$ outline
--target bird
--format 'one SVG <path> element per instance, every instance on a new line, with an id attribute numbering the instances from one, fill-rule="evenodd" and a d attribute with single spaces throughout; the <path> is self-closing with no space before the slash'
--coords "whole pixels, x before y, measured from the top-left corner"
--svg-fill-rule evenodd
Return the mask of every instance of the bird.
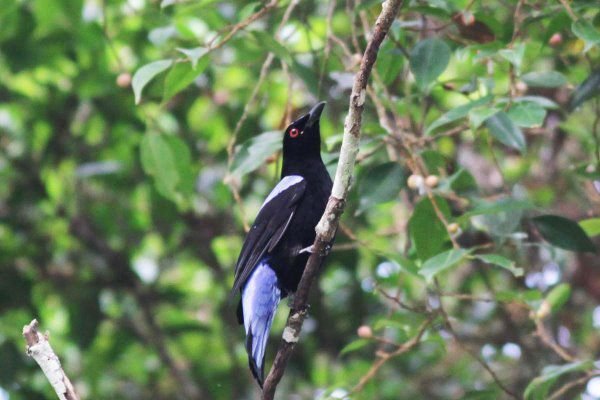
<path id="1" fill-rule="evenodd" d="M 296 291 L 312 249 L 316 234 L 315 228 L 323 213 L 332 189 L 332 181 L 321 157 L 320 118 L 326 102 L 319 102 L 306 113 L 291 123 L 285 130 L 283 140 L 281 179 L 265 199 L 246 237 L 236 264 L 232 294 L 241 293 L 237 311 L 238 322 L 244 325 L 246 336 L 245 342 L 250 370 L 259 386 L 263 388 L 265 353 L 270 329 L 280 301 Z"/>

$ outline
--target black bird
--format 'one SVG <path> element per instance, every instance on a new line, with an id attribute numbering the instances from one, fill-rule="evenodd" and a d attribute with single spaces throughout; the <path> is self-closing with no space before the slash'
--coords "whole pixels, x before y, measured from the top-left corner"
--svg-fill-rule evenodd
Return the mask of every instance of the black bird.
<path id="1" fill-rule="evenodd" d="M 280 300 L 296 290 L 304 270 L 315 236 L 315 228 L 325 209 L 332 187 L 332 182 L 320 155 L 320 117 L 326 103 L 321 101 L 307 113 L 287 126 L 283 140 L 283 158 L 281 179 L 265 200 L 245 240 L 236 265 L 233 292 L 242 291 L 237 313 L 239 322 L 244 324 L 246 333 L 246 346 L 250 368 L 259 385 L 263 386 L 265 350 L 271 324 Z"/>

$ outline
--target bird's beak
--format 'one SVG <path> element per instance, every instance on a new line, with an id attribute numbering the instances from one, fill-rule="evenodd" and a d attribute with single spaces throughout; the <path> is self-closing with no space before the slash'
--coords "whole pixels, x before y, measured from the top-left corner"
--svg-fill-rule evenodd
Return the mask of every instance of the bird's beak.
<path id="1" fill-rule="evenodd" d="M 323 110 L 326 104 L 324 101 L 317 104 L 308 112 L 309 118 L 305 126 L 307 128 L 309 128 L 313 126 L 319 120 Z"/>

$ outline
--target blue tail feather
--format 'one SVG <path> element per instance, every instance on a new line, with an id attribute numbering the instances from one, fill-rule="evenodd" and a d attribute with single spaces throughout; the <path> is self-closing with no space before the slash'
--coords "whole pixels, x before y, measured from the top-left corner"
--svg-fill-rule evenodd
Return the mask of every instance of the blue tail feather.
<path id="1" fill-rule="evenodd" d="M 277 276 L 266 260 L 262 260 L 256 267 L 249 277 L 242 290 L 242 296 L 241 303 L 243 311 L 243 321 L 246 333 L 246 349 L 248 353 L 250 368 L 254 376 L 261 387 L 263 383 L 265 351 L 269 333 L 277 307 L 281 299 L 281 291 L 278 284 Z"/>

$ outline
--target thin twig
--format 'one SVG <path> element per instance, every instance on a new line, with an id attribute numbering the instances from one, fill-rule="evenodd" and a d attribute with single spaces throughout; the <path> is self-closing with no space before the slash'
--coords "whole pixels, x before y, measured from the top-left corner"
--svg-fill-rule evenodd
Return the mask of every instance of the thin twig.
<path id="1" fill-rule="evenodd" d="M 71 382 L 65 373 L 62 367 L 59 359 L 50 345 L 47 336 L 42 334 L 38 330 L 39 324 L 35 318 L 31 323 L 23 327 L 23 335 L 27 344 L 27 354 L 33 358 L 38 364 L 58 396 L 59 400 L 79 400 Z"/>
<path id="2" fill-rule="evenodd" d="M 486 361 L 481 358 L 479 354 L 468 347 L 460 340 L 458 335 L 452 325 L 449 317 L 440 299 L 439 311 L 445 321 L 443 322 L 456 343 L 464 350 L 484 368 L 492 378 L 498 387 L 510 397 L 518 400 L 520 397 L 508 388 L 499 378 L 495 372 Z M 440 291 L 438 282 L 436 278 L 435 283 L 436 292 L 439 296 Z"/>
<path id="3" fill-rule="evenodd" d="M 227 145 L 228 163 L 228 169 L 231 169 L 234 158 L 234 148 L 240 131 L 242 127 L 249 115 L 250 109 L 254 103 L 265 80 L 269 69 L 274 59 L 275 54 L 270 51 L 262 64 L 258 80 L 253 89 L 249 98 L 245 103 L 241 117 L 237 121 L 236 125 Z M 225 179 L 226 184 L 229 186 L 241 214 L 244 231 L 249 232 L 249 225 L 246 216 L 245 211 L 241 197 L 239 193 L 238 182 L 228 174 Z M 282 29 L 289 19 L 293 10 L 297 5 L 300 0 L 292 0 L 288 6 L 285 12 L 275 34 L 275 39 L 278 40 Z"/>
<path id="4" fill-rule="evenodd" d="M 360 45 L 358 41 L 358 37 L 356 29 L 356 14 L 354 11 L 356 7 L 355 0 L 346 0 L 346 13 L 350 16 L 351 38 L 355 53 L 360 53 L 361 49 Z"/>
<path id="5" fill-rule="evenodd" d="M 447 232 L 452 244 L 455 249 L 461 248 L 457 241 L 455 235 L 451 231 L 449 227 L 449 223 L 438 204 L 433 192 L 429 186 L 425 185 L 425 190 L 427 195 L 438 218 L 444 226 Z"/>
<path id="6" fill-rule="evenodd" d="M 585 375 L 573 381 L 571 381 L 562 386 L 549 397 L 548 400 L 556 400 L 564 398 L 563 396 L 567 394 L 570 390 L 578 386 L 585 384 L 589 380 L 594 377 L 600 376 L 600 371 L 590 371 Z"/>
<path id="7" fill-rule="evenodd" d="M 573 21 L 577 21 L 579 19 L 573 11 L 568 1 L 566 0 L 559 0 Z"/>
<path id="8" fill-rule="evenodd" d="M 125 71 L 125 67 L 118 52 L 115 47 L 114 43 L 109 33 L 108 20 L 107 4 L 107 0 L 103 0 L 101 3 L 102 11 L 102 15 L 103 15 L 101 24 L 102 32 L 104 38 L 117 63 L 118 67 L 121 72 Z"/>
<path id="9" fill-rule="evenodd" d="M 548 331 L 545 326 L 542 318 L 535 318 L 536 330 L 536 334 L 542 341 L 546 345 L 550 348 L 565 361 L 570 362 L 575 361 L 575 357 L 566 352 L 566 350 L 556 343 Z"/>
<path id="10" fill-rule="evenodd" d="M 437 294 L 441 297 L 446 297 L 453 298 L 458 300 L 478 302 L 487 302 L 502 303 L 514 305 L 525 309 L 530 311 L 530 308 L 527 304 L 519 302 L 515 300 L 511 299 L 499 299 L 495 297 L 487 297 L 465 293 L 450 293 L 442 292 Z"/>
<path id="11" fill-rule="evenodd" d="M 592 137 L 594 141 L 596 163 L 599 168 L 600 166 L 600 133 L 599 129 L 600 125 L 600 99 L 595 99 L 595 116 L 592 129 Z"/>
<path id="12" fill-rule="evenodd" d="M 322 90 L 322 86 L 325 74 L 331 51 L 331 39 L 333 35 L 333 22 L 332 22 L 337 2 L 336 0 L 330 0 L 329 4 L 326 18 L 327 34 L 326 42 L 325 43 L 323 59 L 320 72 L 319 73 L 319 77 L 317 94 L 319 98 Z"/>
<path id="13" fill-rule="evenodd" d="M 356 386 L 352 389 L 352 393 L 356 393 L 362 390 L 367 383 L 376 375 L 379 370 L 387 361 L 411 350 L 419 344 L 420 344 L 422 338 L 428 327 L 432 322 L 434 318 L 431 315 L 426 321 L 422 323 L 416 335 L 411 339 L 400 346 L 395 350 L 391 352 L 386 352 L 380 351 L 377 353 L 379 357 L 373 364 L 367 373 L 361 378 Z"/>
<path id="14" fill-rule="evenodd" d="M 391 301 L 397 305 L 399 307 L 415 313 L 423 313 L 427 311 L 423 308 L 419 308 L 414 306 L 410 306 L 400 300 L 399 296 L 394 296 L 388 293 L 380 287 L 378 286 L 377 285 L 376 290 L 380 293 L 387 299 Z"/>
<path id="15" fill-rule="evenodd" d="M 512 47 L 512 45 L 519 36 L 521 32 L 521 29 L 523 21 L 523 17 L 521 13 L 525 0 L 519 0 L 515 8 L 515 11 L 513 16 L 514 26 L 513 33 L 509 47 Z"/>
<path id="16" fill-rule="evenodd" d="M 266 4 L 259 10 L 244 20 L 232 26 L 231 30 L 215 45 L 213 47 L 212 42 L 217 38 L 213 38 L 207 45 L 208 50 L 211 51 L 215 50 L 221 47 L 225 44 L 239 31 L 245 28 L 253 22 L 259 19 L 276 6 L 279 0 L 271 0 Z"/>
<path id="17" fill-rule="evenodd" d="M 313 246 L 314 250 L 309 259 L 295 295 L 294 301 L 274 363 L 265 381 L 262 400 L 270 400 L 274 398 L 276 388 L 284 373 L 288 361 L 298 340 L 306 312 L 309 291 L 320 267 L 326 249 L 332 241 L 338 226 L 340 217 L 344 209 L 346 199 L 349 189 L 360 141 L 362 114 L 364 107 L 367 83 L 377 56 L 380 46 L 396 16 L 403 0 L 387 0 L 382 5 L 382 10 L 376 22 L 372 37 L 365 50 L 359 70 L 355 76 L 348 112 L 344 127 L 344 133 L 340 157 L 331 195 L 324 214 L 316 228 L 316 238 Z"/>

